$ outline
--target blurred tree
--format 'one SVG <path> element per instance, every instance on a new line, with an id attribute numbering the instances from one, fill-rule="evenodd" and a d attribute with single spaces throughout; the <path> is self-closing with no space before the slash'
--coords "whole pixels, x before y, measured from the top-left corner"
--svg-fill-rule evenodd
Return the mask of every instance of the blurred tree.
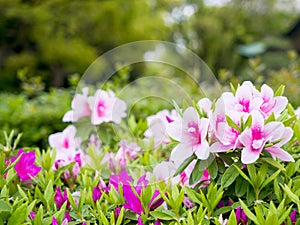
<path id="1" fill-rule="evenodd" d="M 0 89 L 7 90 L 11 86 L 17 86 L 16 74 L 18 69 L 26 67 L 34 74 L 40 75 L 50 81 L 45 85 L 63 86 L 66 79 L 66 75 L 74 72 L 83 73 L 90 63 L 94 61 L 101 54 L 121 44 L 133 41 L 148 39 L 165 39 L 169 29 L 164 25 L 160 10 L 157 10 L 156 5 L 148 1 L 130 1 L 125 3 L 121 0 L 110 1 L 96 0 L 81 1 L 79 0 L 70 1 L 66 0 L 46 0 L 42 1 L 36 0 L 13 0 L 9 1 L 5 0 L 0 0 L 0 75 L 2 82 L 0 82 Z"/>

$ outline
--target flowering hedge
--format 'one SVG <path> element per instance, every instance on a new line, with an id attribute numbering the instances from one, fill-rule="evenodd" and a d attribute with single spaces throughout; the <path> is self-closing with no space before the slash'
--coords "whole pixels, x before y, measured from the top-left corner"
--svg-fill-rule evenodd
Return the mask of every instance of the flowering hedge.
<path id="1" fill-rule="evenodd" d="M 97 90 L 92 94 L 88 88 L 84 88 L 81 93 L 74 96 L 70 110 L 63 117 L 63 122 L 73 122 L 61 132 L 49 135 L 49 149 L 45 151 L 29 148 L 16 148 L 21 135 L 15 138 L 13 133 L 6 135 L 6 143 L 1 146 L 0 191 L 0 224 L 156 224 L 287 224 L 298 224 L 300 208 L 299 152 L 300 130 L 300 109 L 295 110 L 282 95 L 285 88 L 281 87 L 274 93 L 270 86 L 264 85 L 258 90 L 248 81 L 229 92 L 225 92 L 215 101 L 203 98 L 189 106 L 180 107 L 175 104 L 173 110 L 163 110 L 144 119 L 136 120 L 132 115 L 126 119 L 126 103 L 109 90 Z"/>

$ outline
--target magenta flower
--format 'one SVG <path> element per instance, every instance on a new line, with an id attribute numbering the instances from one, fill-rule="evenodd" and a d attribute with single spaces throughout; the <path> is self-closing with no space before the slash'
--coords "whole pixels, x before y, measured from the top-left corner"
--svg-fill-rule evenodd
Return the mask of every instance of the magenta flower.
<path id="1" fill-rule="evenodd" d="M 114 122 L 119 124 L 121 122 L 121 118 L 124 118 L 126 115 L 125 111 L 127 106 L 125 102 L 114 96 L 116 95 L 111 91 L 107 92 L 103 90 L 97 90 L 94 96 L 90 96 L 88 97 L 88 101 L 89 105 L 92 110 L 91 122 L 95 125 L 98 125 L 104 122 Z"/>
<path id="2" fill-rule="evenodd" d="M 235 213 L 237 222 L 237 224 L 241 223 L 243 224 L 247 224 L 248 220 L 248 218 L 244 212 L 244 211 L 240 206 L 236 209 Z"/>
<path id="3" fill-rule="evenodd" d="M 241 158 L 242 163 L 247 164 L 255 162 L 259 157 L 260 154 L 264 148 L 266 143 L 271 143 L 278 140 L 282 139 L 280 142 L 272 146 L 265 148 L 265 150 L 269 152 L 274 158 L 279 158 L 284 161 L 295 161 L 290 154 L 280 148 L 284 144 L 292 137 L 293 131 L 289 128 L 285 128 L 281 122 L 271 122 L 265 125 L 264 124 L 264 119 L 262 115 L 259 111 L 252 111 L 252 124 L 250 128 L 246 128 L 240 136 L 240 141 L 244 146 L 242 151 Z"/>
<path id="4" fill-rule="evenodd" d="M 297 222 L 296 214 L 297 216 L 297 210 L 293 210 L 291 214 L 290 215 L 290 219 L 293 225 Z"/>
<path id="5" fill-rule="evenodd" d="M 58 222 L 55 217 L 52 217 L 52 225 L 59 225 Z M 66 218 L 62 221 L 61 225 L 68 225 L 68 219 Z"/>
<path id="6" fill-rule="evenodd" d="M 39 167 L 34 164 L 36 159 L 36 156 L 34 151 L 25 153 L 23 149 L 20 149 L 17 154 L 17 156 L 13 157 L 11 160 L 12 163 L 22 154 L 21 158 L 19 160 L 14 167 L 17 173 L 17 174 L 22 182 L 29 180 L 31 180 L 33 176 L 34 177 L 37 176 L 41 169 L 41 167 Z"/>
<path id="7" fill-rule="evenodd" d="M 98 201 L 101 197 L 102 196 L 102 192 L 100 188 L 98 187 L 94 187 L 93 189 L 92 198 L 94 202 Z"/>
<path id="8" fill-rule="evenodd" d="M 140 216 L 138 218 L 138 225 L 144 225 Z M 155 221 L 157 222 L 154 223 L 154 225 L 161 225 L 161 223 L 159 219 Z"/>
<path id="9" fill-rule="evenodd" d="M 59 210 L 66 201 L 67 203 L 67 208 L 70 208 L 70 203 L 68 199 L 67 192 L 67 191 L 65 188 L 63 195 L 59 186 L 58 188 L 57 186 L 56 191 L 54 196 L 54 200 L 56 205 Z"/>
<path id="10" fill-rule="evenodd" d="M 142 189 L 142 188 L 147 186 L 148 185 L 148 181 L 146 178 L 146 174 L 140 177 L 137 183 L 137 185 L 133 186 L 131 185 L 132 179 L 127 173 L 125 169 L 118 175 L 111 175 L 110 178 L 110 184 L 114 186 L 117 191 L 119 188 L 118 183 L 122 184 L 122 187 L 125 201 L 124 208 L 128 209 L 135 213 L 139 215 L 144 212 L 141 201 L 140 202 L 139 196 L 141 195 Z M 153 210 L 159 206 L 163 203 L 162 199 L 159 198 L 159 191 L 155 190 L 149 203 L 148 206 L 150 210 Z M 136 192 L 138 194 L 137 196 L 133 190 L 133 188 L 134 188 Z"/>
<path id="11" fill-rule="evenodd" d="M 182 120 L 175 121 L 171 123 L 168 132 L 172 138 L 180 142 L 173 150 L 171 153 L 170 160 L 174 162 L 175 166 L 178 168 L 184 160 L 194 154 L 200 159 L 204 160 L 208 158 L 210 153 L 209 149 L 209 145 L 206 139 L 208 132 L 209 120 L 206 118 L 200 118 L 197 112 L 194 108 L 190 107 L 184 111 Z"/>
<path id="12" fill-rule="evenodd" d="M 112 184 L 117 191 L 119 187 L 118 186 L 119 183 L 123 185 L 128 185 L 132 180 L 132 179 L 128 174 L 126 171 L 127 170 L 122 170 L 120 174 L 118 175 L 114 174 L 110 175 L 110 184 L 111 186 Z"/>
<path id="13" fill-rule="evenodd" d="M 81 117 L 89 116 L 91 113 L 87 100 L 88 96 L 88 88 L 86 87 L 87 88 L 83 88 L 82 91 L 83 94 L 76 94 L 73 99 L 72 102 L 72 110 L 68 111 L 64 116 L 63 118 L 63 122 L 74 122 L 78 121 Z"/>
<path id="14" fill-rule="evenodd" d="M 36 215 L 33 211 L 31 211 L 28 216 L 30 220 L 34 220 L 34 219 Z"/>

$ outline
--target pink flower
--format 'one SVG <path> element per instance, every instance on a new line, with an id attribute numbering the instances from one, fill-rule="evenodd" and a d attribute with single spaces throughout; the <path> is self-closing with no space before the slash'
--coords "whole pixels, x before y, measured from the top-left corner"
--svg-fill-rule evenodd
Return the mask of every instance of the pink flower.
<path id="1" fill-rule="evenodd" d="M 126 140 L 121 140 L 118 144 L 120 147 L 119 151 L 124 152 L 125 154 L 128 158 L 133 160 L 136 159 L 137 155 L 141 150 L 141 149 L 138 145 L 137 143 L 133 142 L 128 143 Z"/>
<path id="2" fill-rule="evenodd" d="M 13 157 L 11 160 L 12 163 L 22 154 L 21 158 L 19 160 L 14 167 L 17 173 L 17 174 L 22 182 L 29 180 L 31 180 L 33 176 L 34 177 L 37 176 L 41 169 L 41 167 L 39 167 L 34 164 L 36 159 L 36 156 L 34 151 L 25 153 L 23 149 L 20 149 L 17 154 L 17 156 Z"/>
<path id="3" fill-rule="evenodd" d="M 162 110 L 156 114 L 148 117 L 147 118 L 148 129 L 145 131 L 144 136 L 148 138 L 153 138 L 155 147 L 159 146 L 161 144 L 168 144 L 170 141 L 169 136 L 167 132 L 167 126 L 171 123 L 180 118 L 176 110 L 168 111 L 170 110 Z"/>
<path id="4" fill-rule="evenodd" d="M 285 109 L 288 103 L 287 97 L 279 96 L 274 97 L 274 93 L 273 91 L 268 85 L 264 84 L 261 88 L 261 96 L 263 100 L 263 102 L 261 106 L 260 107 L 260 111 L 263 115 L 265 118 L 271 115 L 272 112 L 274 112 L 275 116 L 278 117 L 281 112 Z"/>
<path id="5" fill-rule="evenodd" d="M 112 91 L 107 92 L 103 90 L 97 90 L 94 96 L 92 96 L 88 97 L 88 101 L 89 105 L 92 110 L 91 122 L 95 125 L 98 125 L 104 122 L 114 122 L 119 124 L 121 122 L 121 118 L 125 117 L 126 115 L 125 111 L 127 106 L 125 102 L 116 97 Z"/>
<path id="6" fill-rule="evenodd" d="M 195 181 L 197 182 L 191 185 L 189 183 L 189 179 L 194 169 L 196 162 L 196 160 L 193 160 L 181 174 L 180 173 L 181 178 L 181 182 L 182 186 L 185 186 L 193 188 L 199 183 L 201 183 L 200 188 L 204 188 L 209 185 L 210 181 L 210 175 L 207 169 L 204 169 L 203 173 L 199 181 Z"/>
<path id="7" fill-rule="evenodd" d="M 262 115 L 259 111 L 252 111 L 252 124 L 250 128 L 246 128 L 240 136 L 240 140 L 244 147 L 242 151 L 241 158 L 242 163 L 247 164 L 255 162 L 258 158 L 264 147 L 267 142 L 270 143 L 277 141 L 284 137 L 280 142 L 270 147 L 267 147 L 265 150 L 269 152 L 273 157 L 277 157 L 284 161 L 294 161 L 292 157 L 286 152 L 280 148 L 284 144 L 291 138 L 292 132 L 290 128 L 285 128 L 282 123 L 278 122 L 271 122 L 265 125 L 264 124 L 264 119 Z"/>
<path id="8" fill-rule="evenodd" d="M 82 91 L 83 94 L 76 94 L 73 99 L 72 102 L 72 110 L 68 111 L 64 116 L 63 118 L 63 122 L 74 122 L 78 121 L 81 117 L 89 116 L 91 113 L 87 100 L 88 96 L 88 88 L 86 87 L 87 88 L 83 88 Z"/>
<path id="9" fill-rule="evenodd" d="M 79 146 L 81 141 L 80 138 L 75 137 L 76 133 L 76 128 L 72 125 L 70 125 L 66 128 L 65 128 L 63 132 L 59 132 L 51 135 L 49 137 L 49 142 L 50 146 L 56 149 L 56 159 L 54 167 L 54 169 L 58 169 L 58 168 L 69 164 L 73 162 L 76 162 L 72 169 L 72 175 L 75 180 L 76 178 L 80 172 L 80 167 L 82 167 L 85 163 L 81 154 L 80 155 Z M 69 179 L 70 173 L 69 171 L 65 171 L 64 175 L 65 179 Z"/>
<path id="10" fill-rule="evenodd" d="M 214 135 L 213 135 L 216 140 L 217 138 L 217 142 L 213 143 L 210 148 L 211 153 L 212 152 L 223 152 L 231 149 L 235 149 L 236 147 L 240 146 L 239 139 L 240 132 L 229 126 L 226 120 L 224 104 L 223 98 L 221 98 L 216 102 L 215 111 L 209 115 L 211 128 Z M 231 111 L 231 116 L 230 117 L 238 126 L 240 123 L 240 118 L 241 114 L 240 113 L 235 111 Z"/>
<path id="11" fill-rule="evenodd" d="M 173 150 L 171 153 L 170 160 L 174 162 L 175 166 L 178 168 L 184 160 L 194 154 L 200 159 L 204 160 L 208 158 L 210 153 L 209 149 L 209 145 L 206 138 L 208 132 L 209 120 L 206 118 L 200 118 L 197 112 L 194 108 L 190 107 L 184 111 L 182 120 L 175 121 L 171 123 L 168 132 L 172 138 L 180 142 Z"/>
<path id="12" fill-rule="evenodd" d="M 171 184 L 176 185 L 180 180 L 180 176 L 173 177 L 176 171 L 176 167 L 175 167 L 174 163 L 167 161 L 163 161 L 154 167 L 153 172 L 154 176 L 159 180 L 162 180 L 166 182 L 164 183 L 168 183 L 170 179 L 171 183 Z"/>
<path id="13" fill-rule="evenodd" d="M 54 134 L 51 134 L 48 139 L 49 139 L 49 143 L 51 147 L 56 149 L 58 154 L 62 153 L 66 154 L 66 157 L 68 157 L 68 153 L 69 151 L 73 157 L 73 151 L 75 151 L 75 149 L 79 147 L 80 141 L 81 143 L 80 138 L 76 138 L 75 136 L 76 134 L 76 130 L 75 126 L 71 125 L 69 125 L 69 126 L 65 128 L 63 132 L 59 132 Z"/>
<path id="14" fill-rule="evenodd" d="M 204 115 L 206 114 L 207 117 L 210 113 L 212 109 L 211 110 L 212 104 L 212 103 L 210 99 L 206 98 L 202 98 L 197 104 L 199 107 L 201 115 L 203 114 Z"/>
<path id="15" fill-rule="evenodd" d="M 235 96 L 230 92 L 226 92 L 222 94 L 222 97 L 224 101 L 225 111 L 226 109 L 226 114 L 230 114 L 231 110 L 232 111 L 240 112 L 242 116 L 243 115 L 247 115 L 250 113 L 254 110 L 259 110 L 262 104 L 263 104 L 263 100 L 260 94 L 250 81 L 245 81 L 236 91 Z"/>

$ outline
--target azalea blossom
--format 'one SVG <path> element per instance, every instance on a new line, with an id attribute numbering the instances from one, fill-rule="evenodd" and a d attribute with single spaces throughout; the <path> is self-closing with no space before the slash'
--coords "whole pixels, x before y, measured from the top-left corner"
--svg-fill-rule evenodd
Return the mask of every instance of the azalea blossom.
<path id="1" fill-rule="evenodd" d="M 141 150 L 137 143 L 133 142 L 129 142 L 125 140 L 121 140 L 118 144 L 120 148 L 118 151 L 119 152 L 124 152 L 124 153 L 128 158 L 133 160 L 136 159 L 138 154 Z"/>
<path id="2" fill-rule="evenodd" d="M 176 168 L 173 162 L 167 161 L 163 161 L 155 166 L 153 170 L 153 174 L 158 180 L 162 180 L 166 183 L 170 182 L 169 181 L 174 185 L 180 182 L 181 178 L 180 175 L 175 176 L 177 177 L 172 176 L 175 174 L 176 170 Z"/>
<path id="3" fill-rule="evenodd" d="M 202 114 L 206 114 L 207 117 L 210 113 L 212 109 L 211 110 L 212 104 L 212 103 L 210 99 L 206 98 L 202 98 L 197 104 L 200 110 L 201 115 Z"/>
<path id="4" fill-rule="evenodd" d="M 225 111 L 228 116 L 233 111 L 240 112 L 242 117 L 246 116 L 252 112 L 254 110 L 260 110 L 260 108 L 264 101 L 263 100 L 260 93 L 259 92 L 253 85 L 250 81 L 245 81 L 241 86 L 237 88 L 235 95 L 231 92 L 224 92 L 221 96 L 224 102 Z"/>
<path id="5" fill-rule="evenodd" d="M 211 145 L 210 150 L 212 152 L 222 152 L 227 151 L 231 149 L 234 149 L 240 146 L 239 138 L 240 132 L 233 128 L 229 126 L 226 120 L 225 110 L 224 105 L 224 101 L 223 97 L 216 102 L 215 111 L 209 115 L 210 122 L 210 126 L 213 133 L 213 137 L 218 141 Z M 231 111 L 230 114 L 231 114 L 230 118 L 238 125 L 240 125 L 240 113 L 235 111 Z"/>
<path id="6" fill-rule="evenodd" d="M 122 118 L 126 117 L 125 109 L 126 111 L 126 103 L 122 100 L 116 97 L 114 93 L 111 91 L 107 92 L 103 90 L 97 90 L 94 96 L 89 96 L 88 99 L 88 103 L 90 107 L 92 110 L 91 119 L 91 123 L 94 125 L 98 125 L 104 122 L 114 122 L 118 124 L 120 123 Z"/>
<path id="7" fill-rule="evenodd" d="M 168 132 L 170 136 L 174 139 L 180 143 L 175 147 L 171 153 L 170 160 L 174 162 L 175 166 L 178 168 L 184 160 L 194 154 L 200 159 L 204 160 L 208 158 L 210 153 L 208 141 L 205 139 L 208 133 L 209 121 L 207 118 L 199 118 L 197 111 L 192 107 L 190 107 L 185 110 L 182 119 L 172 122 L 168 128 Z"/>
<path id="8" fill-rule="evenodd" d="M 54 201 L 58 209 L 60 209 L 65 202 L 67 202 L 67 208 L 70 208 L 70 203 L 68 199 L 67 192 L 67 191 L 65 188 L 63 195 L 61 190 L 60 187 L 57 187 L 55 193 L 54 197 Z"/>
<path id="9" fill-rule="evenodd" d="M 143 135 L 147 138 L 153 138 L 154 142 L 154 146 L 156 147 L 162 144 L 164 145 L 169 143 L 170 141 L 169 136 L 167 132 L 167 126 L 179 118 L 179 116 L 176 110 L 168 111 L 170 110 L 164 110 L 160 111 L 154 115 L 147 117 L 147 120 L 148 128 Z"/>
<path id="10" fill-rule="evenodd" d="M 76 134 L 76 130 L 75 126 L 71 125 L 67 126 L 62 132 L 54 133 L 56 134 L 51 134 L 48 139 L 49 141 L 50 146 L 53 148 L 55 148 L 58 154 L 62 153 L 65 154 L 65 157 L 72 156 L 73 156 L 73 152 L 79 147 L 81 141 L 80 138 L 75 137 Z M 71 157 L 72 159 L 74 158 L 72 157 Z"/>
<path id="11" fill-rule="evenodd" d="M 203 173 L 199 181 L 196 181 L 194 184 L 190 185 L 189 183 L 189 179 L 194 169 L 196 162 L 196 160 L 193 160 L 187 167 L 180 175 L 181 179 L 181 182 L 182 186 L 185 186 L 193 188 L 199 183 L 201 183 L 200 187 L 198 188 L 203 188 L 209 185 L 210 181 L 210 175 L 207 169 L 204 169 Z"/>
<path id="12" fill-rule="evenodd" d="M 75 137 L 76 133 L 76 129 L 74 125 L 70 125 L 66 128 L 65 128 L 63 132 L 59 132 L 54 134 L 49 135 L 49 142 L 50 146 L 56 149 L 56 159 L 54 167 L 56 169 L 63 166 L 70 164 L 68 163 L 76 162 L 72 169 L 72 174 L 73 178 L 76 178 L 80 171 L 80 167 L 84 166 L 84 161 L 82 156 L 79 150 L 79 146 L 81 141 L 80 138 Z M 68 171 L 65 171 L 64 176 L 66 180 L 69 179 L 70 175 Z"/>
<path id="13" fill-rule="evenodd" d="M 15 165 L 14 167 L 17 173 L 17 174 L 22 182 L 30 180 L 34 177 L 40 172 L 41 168 L 41 167 L 35 165 L 36 156 L 34 151 L 25 153 L 23 149 L 20 149 L 15 157 L 14 157 L 10 160 L 12 164 L 21 154 L 21 156 L 19 160 Z"/>
<path id="14" fill-rule="evenodd" d="M 265 148 L 265 150 L 269 152 L 274 158 L 279 158 L 284 161 L 294 161 L 290 154 L 285 151 L 281 149 L 281 146 L 287 142 L 292 136 L 293 131 L 289 128 L 285 128 L 281 122 L 271 122 L 265 125 L 264 124 L 264 119 L 262 115 L 259 111 L 252 111 L 252 124 L 250 128 L 246 128 L 240 136 L 239 138 L 244 147 L 242 151 L 241 158 L 242 163 L 247 164 L 255 162 L 259 157 L 260 154 L 264 148 L 266 143 L 271 143 L 276 141 L 281 140 L 280 142 L 272 146 Z"/>
<path id="15" fill-rule="evenodd" d="M 63 122 L 75 122 L 79 120 L 81 118 L 86 116 L 90 116 L 91 112 L 87 101 L 88 95 L 88 87 L 86 87 L 82 89 L 82 94 L 76 94 L 73 99 L 71 104 L 72 110 L 68 111 L 64 116 L 63 118 Z"/>
<path id="16" fill-rule="evenodd" d="M 248 218 L 245 213 L 243 209 L 239 206 L 236 210 L 235 212 L 237 223 L 237 224 L 241 223 L 243 224 L 247 224 L 248 220 Z"/>
<path id="17" fill-rule="evenodd" d="M 271 115 L 272 111 L 275 115 L 275 117 L 278 117 L 281 112 L 285 109 L 288 103 L 288 101 L 286 97 L 282 96 L 278 96 L 274 97 L 274 93 L 273 91 L 268 85 L 264 84 L 261 88 L 261 96 L 263 100 L 263 102 L 261 106 L 260 107 L 260 111 L 263 115 L 265 118 Z"/>
<path id="18" fill-rule="evenodd" d="M 118 175 L 111 175 L 110 178 L 110 184 L 114 186 L 117 191 L 119 188 L 119 184 L 123 185 L 122 186 L 125 203 L 123 207 L 130 210 L 135 213 L 139 215 L 144 212 L 141 201 L 140 200 L 138 196 L 141 195 L 142 189 L 142 188 L 147 186 L 149 181 L 146 178 L 146 174 L 140 177 L 138 181 L 137 180 L 137 185 L 132 186 L 131 181 L 132 183 L 132 178 L 127 174 L 126 170 L 124 170 Z M 159 191 L 155 190 L 149 203 L 148 206 L 150 210 L 153 210 L 159 206 L 163 203 L 163 199 L 159 197 Z M 134 188 L 136 192 L 134 192 L 132 188 Z M 138 195 L 137 197 L 136 193 L 139 194 Z"/>

